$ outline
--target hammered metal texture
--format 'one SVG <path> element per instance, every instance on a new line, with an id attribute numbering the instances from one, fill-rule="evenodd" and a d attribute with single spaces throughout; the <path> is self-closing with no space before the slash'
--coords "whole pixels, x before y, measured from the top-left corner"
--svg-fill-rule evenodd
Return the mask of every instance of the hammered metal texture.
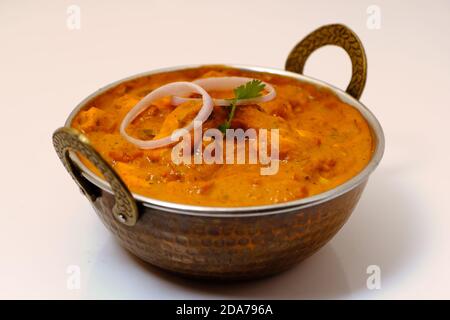
<path id="1" fill-rule="evenodd" d="M 140 206 L 141 215 L 136 225 L 131 228 L 114 220 L 111 212 L 115 197 L 106 191 L 100 190 L 101 194 L 93 204 L 97 213 L 105 225 L 116 237 L 122 246 L 143 260 L 161 268 L 190 277 L 221 280 L 257 278 L 277 273 L 286 269 L 306 258 L 315 252 L 330 240 L 347 220 L 355 206 L 365 185 L 364 183 L 338 197 L 314 206 L 293 212 L 251 217 L 203 217 L 166 212 Z"/>
<path id="2" fill-rule="evenodd" d="M 310 54 L 319 48 L 326 45 L 335 45 L 344 49 L 350 57 L 352 65 L 352 78 L 346 90 L 346 92 L 355 98 L 359 99 L 363 91 L 365 85 L 367 74 L 367 61 L 365 51 L 361 42 L 355 33 L 346 26 L 339 24 L 333 24 L 324 26 L 312 32 L 296 45 L 290 53 L 287 59 L 285 66 L 286 70 L 298 73 L 303 74 L 305 64 Z"/>
<path id="3" fill-rule="evenodd" d="M 85 194 L 91 201 L 95 201 L 99 192 L 95 192 L 95 187 L 82 176 L 79 168 L 74 164 L 69 155 L 69 151 L 76 151 L 83 155 L 97 167 L 111 187 L 115 195 L 115 200 L 111 209 L 114 216 L 122 223 L 128 225 L 134 225 L 138 218 L 138 210 L 134 199 L 122 180 L 110 166 L 91 145 L 88 139 L 77 130 L 72 128 L 63 127 L 55 131 L 53 135 L 53 144 L 58 155 L 67 170 Z"/>

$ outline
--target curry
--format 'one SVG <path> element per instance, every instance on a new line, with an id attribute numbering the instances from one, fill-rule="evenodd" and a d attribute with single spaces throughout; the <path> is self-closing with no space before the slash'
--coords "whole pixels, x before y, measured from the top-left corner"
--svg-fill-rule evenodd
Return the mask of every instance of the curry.
<path id="1" fill-rule="evenodd" d="M 218 66 L 210 66 L 145 76 L 124 82 L 91 100 L 76 116 L 71 125 L 85 134 L 100 154 L 111 164 L 132 192 L 155 199 L 192 205 L 230 207 L 274 204 L 312 196 L 331 189 L 349 180 L 361 171 L 371 159 L 374 147 L 372 133 L 366 121 L 359 111 L 342 101 L 330 90 L 294 79 L 272 74 L 246 71 Z M 279 129 L 279 169 L 275 175 L 261 175 L 261 164 L 219 164 L 195 163 L 175 164 L 172 159 L 172 145 L 150 150 L 140 148 L 126 140 L 120 133 L 119 127 L 126 114 L 148 93 L 165 84 L 177 81 L 192 81 L 200 78 L 237 76 L 263 80 L 275 88 L 276 96 L 272 101 L 237 106 L 230 128 Z M 129 135 L 146 141 L 167 136 L 174 130 L 182 127 L 193 119 L 202 103 L 188 102 L 175 106 L 169 96 L 156 101 L 130 123 L 127 129 Z M 204 123 L 202 129 L 217 128 L 226 120 L 228 112 L 226 107 L 215 105 L 212 113 Z M 232 98 L 232 91 L 207 91 L 214 98 Z M 84 164 L 92 171 L 99 174 L 92 164 L 81 157 Z"/>

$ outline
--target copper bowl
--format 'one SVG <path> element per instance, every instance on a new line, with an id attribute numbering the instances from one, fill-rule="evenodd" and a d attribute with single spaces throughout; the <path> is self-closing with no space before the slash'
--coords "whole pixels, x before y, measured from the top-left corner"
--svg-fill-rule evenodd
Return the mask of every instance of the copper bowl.
<path id="1" fill-rule="evenodd" d="M 329 191 L 303 199 L 279 204 L 247 207 L 205 207 L 166 202 L 131 193 L 118 175 L 90 144 L 86 136 L 69 126 L 75 115 L 96 96 L 126 81 L 163 72 L 200 67 L 196 66 L 185 66 L 148 72 L 115 82 L 96 92 L 79 104 L 67 119 L 65 126 L 57 130 L 53 136 L 54 146 L 62 162 L 93 206 L 98 215 L 105 225 L 116 237 L 121 245 L 140 258 L 158 267 L 191 277 L 223 279 L 240 279 L 261 277 L 282 271 L 313 254 L 331 239 L 348 219 L 357 203 L 369 177 L 382 158 L 384 147 L 384 138 L 381 126 L 373 114 L 358 100 L 364 88 L 366 77 L 366 56 L 359 38 L 349 29 L 342 25 L 329 25 L 317 29 L 300 42 L 289 55 L 286 64 L 286 71 L 268 68 L 233 65 L 227 67 L 286 76 L 332 90 L 342 100 L 359 110 L 370 126 L 374 139 L 375 146 L 372 159 L 358 175 Z M 346 93 L 321 81 L 302 75 L 303 67 L 308 56 L 316 49 L 327 44 L 338 45 L 347 51 L 352 61 L 352 78 Z M 74 151 L 84 155 L 102 172 L 105 180 L 98 177 L 83 165 Z"/>

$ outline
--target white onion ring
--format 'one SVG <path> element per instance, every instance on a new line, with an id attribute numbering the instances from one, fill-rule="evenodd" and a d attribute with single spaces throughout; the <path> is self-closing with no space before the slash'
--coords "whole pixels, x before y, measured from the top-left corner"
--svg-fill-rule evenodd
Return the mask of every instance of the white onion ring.
<path id="1" fill-rule="evenodd" d="M 191 82 L 200 86 L 207 91 L 212 90 L 223 91 L 236 89 L 234 88 L 256 79 L 244 77 L 212 77 L 210 78 L 202 78 Z M 274 88 L 269 84 L 265 82 L 261 82 L 265 85 L 264 89 L 267 90 L 267 94 L 256 98 L 246 99 L 242 99 L 237 101 L 236 105 L 241 105 L 252 104 L 270 101 L 276 97 L 276 92 Z M 172 104 L 177 105 L 181 104 L 188 101 L 199 101 L 199 98 L 189 98 L 178 95 L 172 97 Z M 219 106 L 230 106 L 230 99 L 213 99 L 214 105 Z"/>
<path id="2" fill-rule="evenodd" d="M 174 82 L 162 86 L 152 91 L 137 103 L 127 114 L 124 118 L 120 126 L 120 132 L 123 137 L 131 143 L 143 149 L 153 149 L 162 147 L 173 143 L 179 139 L 180 135 L 176 136 L 176 131 L 181 132 L 185 130 L 189 131 L 193 129 L 194 125 L 198 127 L 209 117 L 213 110 L 213 101 L 209 94 L 200 86 L 191 82 Z M 142 140 L 132 137 L 126 133 L 126 129 L 131 122 L 141 113 L 150 106 L 153 101 L 169 96 L 178 95 L 185 95 L 191 92 L 201 93 L 203 105 L 196 116 L 191 123 L 183 128 L 175 130 L 170 136 L 155 140 Z"/>

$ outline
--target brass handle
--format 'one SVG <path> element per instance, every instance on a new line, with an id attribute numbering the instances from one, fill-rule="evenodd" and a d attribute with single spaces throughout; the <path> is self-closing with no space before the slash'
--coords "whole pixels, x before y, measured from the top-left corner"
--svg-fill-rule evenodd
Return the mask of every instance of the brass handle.
<path id="1" fill-rule="evenodd" d="M 55 131 L 53 135 L 53 144 L 58 155 L 67 170 L 71 175 L 82 191 L 91 201 L 95 201 L 97 196 L 91 184 L 82 176 L 80 168 L 76 165 L 70 157 L 69 151 L 76 151 L 83 155 L 97 167 L 110 185 L 115 197 L 115 203 L 113 209 L 113 213 L 116 219 L 125 225 L 132 226 L 136 224 L 138 217 L 138 211 L 136 203 L 130 192 L 122 180 L 114 170 L 91 145 L 87 137 L 74 128 L 62 127 Z"/>
<path id="2" fill-rule="evenodd" d="M 339 24 L 330 24 L 322 27 L 312 32 L 296 45 L 290 53 L 285 64 L 285 70 L 292 71 L 298 73 L 303 74 L 304 66 L 309 55 L 320 47 L 327 45 L 335 45 L 344 49 L 350 57 L 352 64 L 352 78 L 346 90 L 346 92 L 355 98 L 359 99 L 363 91 L 365 85 L 367 74 L 367 61 L 365 51 L 361 42 L 355 33 L 346 26 Z"/>

